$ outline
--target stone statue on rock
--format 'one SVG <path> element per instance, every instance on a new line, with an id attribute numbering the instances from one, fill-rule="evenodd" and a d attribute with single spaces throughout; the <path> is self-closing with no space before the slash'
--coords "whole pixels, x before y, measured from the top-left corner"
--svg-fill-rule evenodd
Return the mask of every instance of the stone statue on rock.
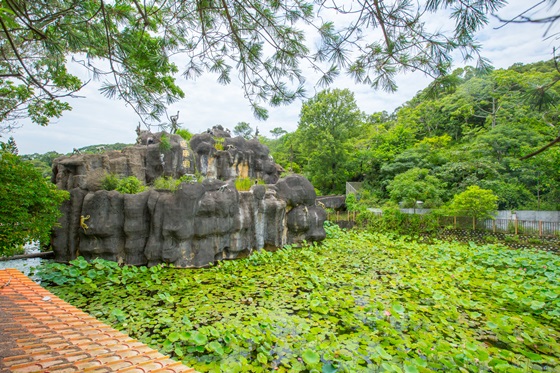
<path id="1" fill-rule="evenodd" d="M 70 191 L 71 198 L 62 206 L 63 214 L 59 227 L 53 231 L 52 243 L 57 261 L 67 262 L 81 255 L 87 259 L 100 258 L 135 265 L 155 265 L 159 263 L 171 263 L 178 267 L 204 267 L 219 260 L 240 258 L 262 249 L 273 249 L 303 241 L 319 241 L 325 238 L 324 224 L 326 212 L 315 203 L 316 195 L 312 184 L 301 175 L 292 175 L 279 179 L 279 168 L 270 157 L 268 148 L 255 139 L 234 138 L 220 125 L 211 130 L 192 137 L 189 143 L 178 135 L 137 130 L 138 144 L 119 151 L 111 151 L 100 154 L 76 154 L 55 159 L 53 163 L 53 181 L 58 187 Z M 139 194 L 126 194 L 102 189 L 102 181 L 110 174 L 125 177 L 134 176 L 148 187 L 161 176 L 178 179 L 185 175 L 199 175 L 200 182 L 191 180 L 181 183 L 176 191 L 148 188 Z M 236 179 L 262 180 L 245 191 L 236 189 Z M 161 147 L 162 135 L 168 137 L 170 148 Z M 83 227 L 87 216 L 87 229 Z"/>

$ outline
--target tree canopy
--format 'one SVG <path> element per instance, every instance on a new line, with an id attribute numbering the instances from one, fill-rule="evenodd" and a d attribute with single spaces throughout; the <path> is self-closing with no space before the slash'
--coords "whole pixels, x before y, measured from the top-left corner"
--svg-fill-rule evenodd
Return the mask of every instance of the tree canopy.
<path id="1" fill-rule="evenodd" d="M 246 139 L 250 139 L 252 135 L 253 131 L 253 130 L 249 123 L 245 122 L 240 122 L 234 127 L 233 131 L 233 135 L 240 136 Z"/>
<path id="2" fill-rule="evenodd" d="M 491 218 L 493 213 L 497 210 L 497 203 L 498 197 L 490 190 L 483 189 L 475 185 L 469 187 L 464 191 L 454 196 L 448 207 L 454 214 L 462 216 L 468 216 L 477 219 Z"/>
<path id="3" fill-rule="evenodd" d="M 304 95 L 302 66 L 307 64 L 320 73 L 319 84 L 327 85 L 341 72 L 350 74 L 356 81 L 390 91 L 396 90 L 395 77 L 399 72 L 420 70 L 436 79 L 450 71 L 453 53 L 457 50 L 467 60 L 476 58 L 478 68 L 485 69 L 489 64 L 479 55 L 480 47 L 474 38 L 475 33 L 488 22 L 488 16 L 505 4 L 505 0 L 429 0 L 416 2 L 410 0 L 353 2 L 343 5 L 333 1 L 277 0 L 217 0 L 194 1 L 175 0 L 117 0 L 48 0 L 41 2 L 22 0 L 0 0 L 0 119 L 5 130 L 19 118 L 28 117 L 42 126 L 71 108 L 64 97 L 75 95 L 86 82 L 68 69 L 68 61 L 75 61 L 103 82 L 101 90 L 104 95 L 125 100 L 144 120 L 157 119 L 165 112 L 165 106 L 184 96 L 176 81 L 177 73 L 192 79 L 206 71 L 217 74 L 219 83 L 227 84 L 237 74 L 257 118 L 268 116 L 262 104 L 281 105 Z M 439 13 L 450 16 L 456 25 L 447 32 L 430 30 L 425 20 Z M 304 36 L 314 29 L 320 42 L 312 50 Z M 374 31 L 381 31 L 380 38 L 373 38 Z M 179 56 L 186 64 L 178 67 Z M 339 16 L 346 20 L 337 25 Z"/>
<path id="4" fill-rule="evenodd" d="M 48 242 L 51 230 L 56 223 L 61 214 L 59 208 L 60 204 L 69 197 L 68 192 L 57 189 L 55 185 L 43 177 L 39 171 L 29 162 L 23 160 L 12 152 L 1 149 L 0 154 L 0 255 L 11 252 L 14 247 L 20 246 L 30 241 L 37 240 L 44 244 Z"/>
<path id="5" fill-rule="evenodd" d="M 403 185 L 414 191 L 415 179 L 408 177 L 413 170 L 423 169 L 423 175 L 437 179 L 442 187 L 438 195 L 443 203 L 451 201 L 455 195 L 474 185 L 492 191 L 498 198 L 498 209 L 560 209 L 560 149 L 555 146 L 528 159 L 522 159 L 558 136 L 559 109 L 555 106 L 539 111 L 524 98 L 538 86 L 545 84 L 558 75 L 555 60 L 525 65 L 515 64 L 507 69 L 493 70 L 483 74 L 470 67 L 457 69 L 450 74 L 454 83 L 445 87 L 430 85 L 391 114 L 384 112 L 361 115 L 359 129 L 352 135 L 336 142 L 314 120 L 338 112 L 334 109 L 310 110 L 335 92 L 323 91 L 303 106 L 298 130 L 268 142 L 275 160 L 286 169 L 300 169 L 324 193 L 341 193 L 346 181 L 362 181 L 375 203 L 383 203 L 392 199 L 397 202 L 403 201 L 405 194 L 394 191 L 395 181 L 404 181 Z M 548 95 L 560 97 L 560 85 L 549 87 Z M 309 162 L 320 149 L 324 150 L 323 160 Z M 330 163 L 337 166 L 336 176 L 331 178 L 327 168 Z M 408 201 L 411 206 L 416 200 L 427 201 L 426 197 L 411 196 Z M 334 180 L 336 187 L 319 180 L 323 176 Z M 323 122 L 342 123 L 342 128 L 353 122 L 348 120 L 338 122 L 328 119 Z M 416 189 L 420 192 L 429 190 L 433 184 Z M 332 150 L 327 139 L 338 146 Z M 353 106 L 354 112 L 361 112 L 357 106 Z"/>
<path id="6" fill-rule="evenodd" d="M 303 104 L 298 125 L 296 147 L 300 154 L 299 160 L 305 165 L 306 172 L 315 187 L 326 193 L 342 193 L 345 181 L 350 177 L 348 164 L 351 160 L 352 142 L 360 133 L 363 115 L 356 103 L 353 95 L 348 89 L 341 90 L 335 89 L 320 92 L 314 97 Z"/>

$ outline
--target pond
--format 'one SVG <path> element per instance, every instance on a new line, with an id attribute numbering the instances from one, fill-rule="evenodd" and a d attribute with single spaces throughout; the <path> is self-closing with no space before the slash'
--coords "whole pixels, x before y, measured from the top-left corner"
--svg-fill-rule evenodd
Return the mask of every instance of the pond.
<path id="1" fill-rule="evenodd" d="M 43 263 L 47 262 L 47 260 L 40 258 L 31 258 L 27 259 L 19 259 L 3 261 L 0 261 L 0 270 L 8 268 L 13 268 L 17 269 L 26 275 L 29 275 L 31 269 L 37 267 Z M 25 254 L 33 254 L 39 252 L 39 248 L 33 245 L 29 245 L 25 247 Z"/>
<path id="2" fill-rule="evenodd" d="M 344 232 L 335 227 L 328 227 L 328 238 L 320 245 L 305 245 L 301 248 L 287 247 L 273 253 L 261 251 L 245 259 L 223 262 L 204 270 L 173 269 L 165 266 L 143 267 L 119 267 L 115 262 L 75 260 L 70 266 L 54 263 L 42 270 L 43 284 L 60 297 L 114 327 L 201 372 L 352 372 L 490 371 L 503 372 L 560 371 L 560 256 L 533 250 L 512 250 L 500 245 L 463 244 L 437 241 L 433 244 L 418 243 L 411 238 L 352 231 Z"/>

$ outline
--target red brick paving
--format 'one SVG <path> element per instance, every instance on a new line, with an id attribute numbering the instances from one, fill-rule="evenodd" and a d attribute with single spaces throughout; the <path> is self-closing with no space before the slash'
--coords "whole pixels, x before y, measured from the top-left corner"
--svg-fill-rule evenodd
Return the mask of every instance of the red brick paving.
<path id="1" fill-rule="evenodd" d="M 37 284 L 17 270 L 13 269 L 0 270 L 0 373 L 68 373 L 81 372 L 96 373 L 125 372 L 129 373 L 152 372 L 164 373 L 195 372 L 195 370 L 171 359 L 120 332 L 113 329 L 80 310 L 70 305 Z"/>

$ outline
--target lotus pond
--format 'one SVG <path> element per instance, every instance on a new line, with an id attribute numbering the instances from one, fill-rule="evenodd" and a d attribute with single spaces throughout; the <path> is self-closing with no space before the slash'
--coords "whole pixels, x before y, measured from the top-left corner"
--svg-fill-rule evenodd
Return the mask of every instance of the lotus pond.
<path id="1" fill-rule="evenodd" d="M 40 269 L 43 285 L 62 298 L 99 319 L 202 372 L 433 372 L 505 372 L 560 371 L 560 257 L 547 252 L 512 250 L 496 245 L 481 246 L 442 242 L 422 244 L 411 239 L 356 231 L 345 232 L 330 226 L 327 239 L 321 245 L 305 245 L 301 248 L 288 247 L 273 253 L 263 251 L 243 260 L 229 261 L 205 270 L 183 270 L 164 267 L 118 267 L 115 263 L 98 260 L 88 263 L 80 258 L 70 265 L 50 264 Z"/>

